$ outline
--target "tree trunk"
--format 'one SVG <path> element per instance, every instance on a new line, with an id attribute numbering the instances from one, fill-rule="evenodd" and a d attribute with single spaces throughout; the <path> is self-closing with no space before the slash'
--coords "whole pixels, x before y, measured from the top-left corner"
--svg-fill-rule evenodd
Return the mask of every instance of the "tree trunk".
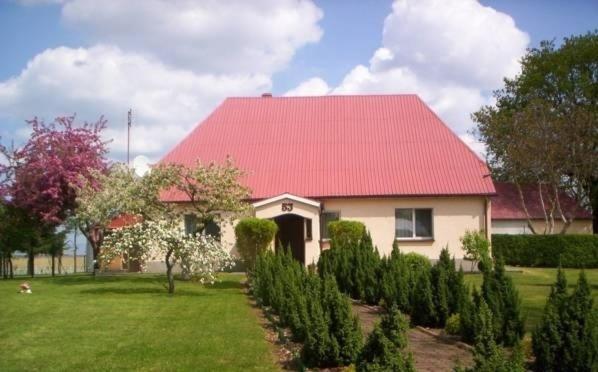
<path id="1" fill-rule="evenodd" d="M 13 268 L 12 255 L 9 255 L 8 259 L 9 269 L 9 273 L 10 279 L 14 279 L 14 273 Z"/>
<path id="2" fill-rule="evenodd" d="M 28 261 L 27 266 L 28 274 L 30 277 L 34 277 L 35 273 L 35 267 L 34 260 L 35 256 L 32 248 L 28 252 Z"/>
<path id="3" fill-rule="evenodd" d="M 62 254 L 61 252 L 58 256 L 58 271 L 59 275 L 62 275 Z"/>
<path id="4" fill-rule="evenodd" d="M 174 263 L 171 262 L 172 252 L 173 254 L 172 250 L 169 250 L 166 255 L 166 257 L 165 261 L 167 269 L 168 287 L 168 293 L 173 295 L 175 288 L 174 278 L 173 274 L 172 270 L 173 270 Z"/>
<path id="5" fill-rule="evenodd" d="M 590 201 L 592 209 L 593 223 L 593 233 L 598 235 L 598 177 L 592 180 L 590 187 Z"/>
<path id="6" fill-rule="evenodd" d="M 55 275 L 55 255 L 56 254 L 52 253 L 52 259 L 51 272 L 51 276 L 54 277 Z"/>

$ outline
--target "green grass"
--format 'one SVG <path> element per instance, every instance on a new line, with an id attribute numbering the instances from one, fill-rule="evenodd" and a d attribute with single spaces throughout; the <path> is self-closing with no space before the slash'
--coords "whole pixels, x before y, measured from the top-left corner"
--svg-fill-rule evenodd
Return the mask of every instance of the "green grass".
<path id="1" fill-rule="evenodd" d="M 507 273 L 512 277 L 522 299 L 522 311 L 526 317 L 526 328 L 529 332 L 538 324 L 541 319 L 546 300 L 550 292 L 550 287 L 556 280 L 557 269 L 541 268 L 510 268 L 518 271 Z M 598 269 L 589 269 L 585 270 L 588 281 L 591 287 L 594 300 L 594 307 L 598 308 Z M 577 282 L 580 270 L 576 269 L 564 269 L 566 274 L 570 294 Z M 465 276 L 466 283 L 473 284 L 479 288 L 482 282 L 482 278 L 481 274 L 469 274 Z"/>
<path id="2" fill-rule="evenodd" d="M 0 281 L 0 371 L 107 370 L 181 371 L 186 370 L 224 371 L 255 370 L 263 371 L 276 370 L 273 356 L 252 308 L 243 292 L 240 281 L 244 276 L 237 274 L 223 274 L 220 282 L 213 286 L 202 286 L 196 283 L 178 282 L 174 296 L 166 294 L 164 277 L 145 276 L 103 277 L 76 276 L 56 278 L 42 278 L 30 280 L 34 294 L 17 294 L 17 287 L 22 280 Z"/>

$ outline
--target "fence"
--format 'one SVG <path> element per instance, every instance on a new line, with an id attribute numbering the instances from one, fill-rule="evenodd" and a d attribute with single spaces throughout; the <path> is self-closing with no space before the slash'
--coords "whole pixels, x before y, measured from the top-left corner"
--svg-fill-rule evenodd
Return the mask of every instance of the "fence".
<path id="1" fill-rule="evenodd" d="M 55 274 L 60 275 L 66 275 L 76 273 L 83 273 L 88 272 L 87 255 L 63 255 L 61 259 L 57 257 L 55 260 Z M 35 275 L 50 275 L 52 272 L 52 257 L 49 255 L 36 255 L 34 261 Z M 27 275 L 27 266 L 28 258 L 25 256 L 12 256 L 13 270 L 14 276 L 20 276 Z"/>

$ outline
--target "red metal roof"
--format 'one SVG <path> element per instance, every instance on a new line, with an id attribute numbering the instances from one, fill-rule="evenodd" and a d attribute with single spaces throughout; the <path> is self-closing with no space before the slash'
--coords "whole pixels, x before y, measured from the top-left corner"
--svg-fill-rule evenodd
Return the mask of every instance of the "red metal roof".
<path id="1" fill-rule="evenodd" d="M 507 183 L 495 182 L 497 194 L 492 197 L 492 203 L 491 212 L 493 220 L 503 220 L 526 219 L 526 217 L 516 185 L 512 183 Z M 537 185 L 522 185 L 522 191 L 524 198 L 526 207 L 532 219 L 544 219 L 545 217 L 540 197 L 539 189 Z M 592 219 L 591 213 L 578 205 L 575 200 L 562 191 L 558 198 L 564 213 L 568 217 L 574 215 L 576 219 Z M 548 191 L 544 186 L 542 194 L 544 198 L 545 207 L 548 212 L 550 208 L 548 201 Z"/>
<path id="2" fill-rule="evenodd" d="M 193 164 L 196 160 L 221 162 L 230 154 L 237 166 L 249 173 L 242 181 L 253 191 L 252 199 L 263 199 L 286 192 L 300 196 L 314 198 L 333 197 L 489 195 L 495 192 L 487 167 L 439 118 L 417 95 L 357 95 L 352 96 L 228 98 L 181 142 L 162 159 L 162 163 L 173 163 Z M 185 201 L 185 196 L 175 191 L 162 194 L 163 199 L 169 201 Z"/>

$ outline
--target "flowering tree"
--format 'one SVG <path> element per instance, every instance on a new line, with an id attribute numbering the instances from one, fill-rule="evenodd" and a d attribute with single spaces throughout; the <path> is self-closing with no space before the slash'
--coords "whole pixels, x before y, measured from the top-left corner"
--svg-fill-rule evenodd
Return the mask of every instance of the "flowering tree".
<path id="1" fill-rule="evenodd" d="M 136 176 L 133 170 L 123 164 L 117 163 L 110 167 L 107 172 L 92 172 L 92 179 L 83 179 L 75 186 L 77 193 L 76 203 L 77 207 L 75 213 L 70 219 L 70 223 L 80 229 L 88 241 L 97 260 L 107 227 L 114 218 L 122 214 L 138 215 L 144 220 L 165 218 L 171 215 L 170 206 L 160 201 L 158 192 L 172 183 L 172 170 L 162 168 L 154 170 L 143 177 Z"/>
<path id="2" fill-rule="evenodd" d="M 8 159 L 4 165 L 0 165 L 0 195 L 17 207 L 27 211 L 44 225 L 55 226 L 62 224 L 75 208 L 76 192 L 74 188 L 84 180 L 92 181 L 93 171 L 104 171 L 106 167 L 106 143 L 101 138 L 101 132 L 106 126 L 106 122 L 102 117 L 94 124 L 75 125 L 75 116 L 57 118 L 51 123 L 46 123 L 36 118 L 27 122 L 33 128 L 29 139 L 23 147 L 14 150 L 0 145 L 0 152 Z"/>
<path id="3" fill-rule="evenodd" d="M 216 279 L 216 272 L 231 265 L 231 259 L 229 255 L 216 240 L 209 236 L 201 234 L 188 236 L 179 224 L 164 220 L 155 221 L 144 221 L 131 226 L 115 230 L 104 239 L 103 250 L 101 258 L 109 261 L 116 257 L 134 257 L 139 260 L 143 270 L 147 269 L 146 262 L 158 260 L 165 263 L 167 271 L 168 285 L 168 293 L 174 293 L 175 288 L 173 270 L 178 263 L 180 268 L 188 271 L 202 283 L 213 283 Z M 128 254 L 134 250 L 135 255 Z"/>

